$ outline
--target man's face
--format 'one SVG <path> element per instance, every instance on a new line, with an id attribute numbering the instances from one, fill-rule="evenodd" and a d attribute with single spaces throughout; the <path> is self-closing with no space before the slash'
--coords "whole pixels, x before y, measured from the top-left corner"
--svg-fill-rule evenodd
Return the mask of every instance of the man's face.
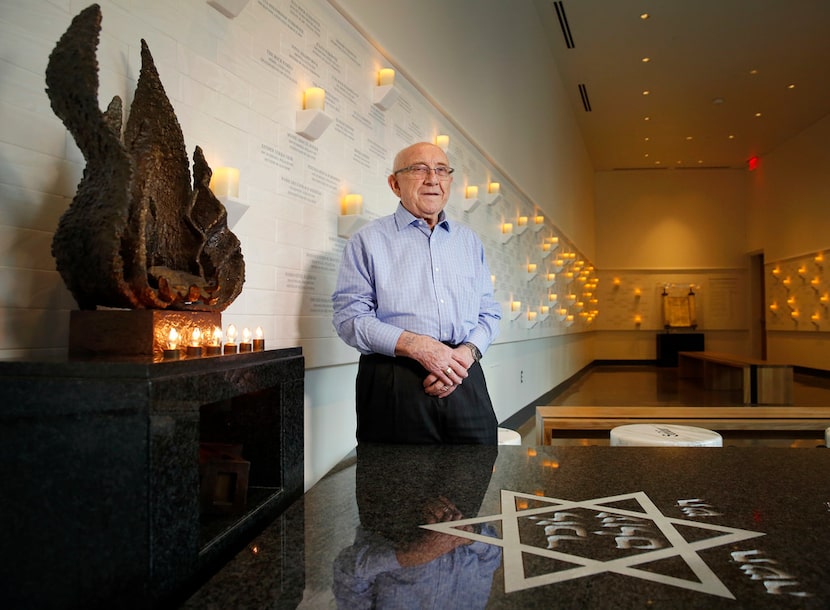
<path id="1" fill-rule="evenodd" d="M 434 171 L 429 171 L 426 175 L 420 176 L 410 171 L 403 171 L 389 176 L 388 181 L 391 189 L 400 199 L 405 208 L 415 216 L 425 219 L 430 226 L 434 226 L 441 211 L 447 202 L 452 182 L 452 175 L 440 179 Z M 448 167 L 448 158 L 442 149 L 432 144 L 422 143 L 407 148 L 396 157 L 394 172 L 420 163 L 432 169 L 441 166 Z"/>

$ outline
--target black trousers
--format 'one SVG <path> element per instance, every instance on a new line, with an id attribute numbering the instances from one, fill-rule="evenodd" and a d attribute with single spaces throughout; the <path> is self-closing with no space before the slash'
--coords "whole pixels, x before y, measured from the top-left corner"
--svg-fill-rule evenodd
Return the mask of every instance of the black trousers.
<path id="1" fill-rule="evenodd" d="M 356 385 L 357 437 L 358 443 L 447 444 L 476 444 L 497 445 L 498 426 L 481 365 L 475 362 L 468 371 L 469 376 L 447 398 L 438 398 L 426 394 L 422 384 L 428 373 L 417 361 L 403 357 L 393 357 L 374 354 L 360 356 Z"/>

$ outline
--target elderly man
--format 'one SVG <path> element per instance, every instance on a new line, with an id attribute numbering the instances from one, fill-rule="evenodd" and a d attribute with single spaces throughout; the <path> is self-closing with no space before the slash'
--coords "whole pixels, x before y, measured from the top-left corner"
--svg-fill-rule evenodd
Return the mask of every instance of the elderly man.
<path id="1" fill-rule="evenodd" d="M 444 210 L 449 196 L 453 171 L 443 150 L 431 143 L 417 143 L 397 154 L 388 184 L 400 201 L 394 214 L 374 220 L 355 233 L 346 245 L 333 298 L 333 323 L 341 339 L 361 352 L 356 384 L 357 442 L 497 444 L 497 423 L 479 360 L 497 334 L 501 308 L 494 298 L 491 279 L 480 240 L 470 228 L 448 219 Z"/>

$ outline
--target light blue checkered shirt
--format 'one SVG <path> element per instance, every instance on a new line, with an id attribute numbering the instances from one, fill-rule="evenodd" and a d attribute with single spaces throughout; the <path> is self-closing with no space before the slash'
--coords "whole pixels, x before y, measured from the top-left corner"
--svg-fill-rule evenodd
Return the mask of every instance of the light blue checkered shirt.
<path id="1" fill-rule="evenodd" d="M 483 246 L 477 235 L 463 224 L 449 221 L 443 211 L 434 230 L 399 204 L 394 214 L 374 220 L 354 234 L 345 247 L 335 291 L 332 296 L 334 310 L 333 323 L 338 334 L 344 341 L 364 354 L 376 353 L 393 356 L 398 339 L 404 330 L 432 337 L 440 341 L 455 344 L 473 342 L 483 353 L 497 336 L 502 307 L 494 299 L 491 276 L 485 259 Z"/>

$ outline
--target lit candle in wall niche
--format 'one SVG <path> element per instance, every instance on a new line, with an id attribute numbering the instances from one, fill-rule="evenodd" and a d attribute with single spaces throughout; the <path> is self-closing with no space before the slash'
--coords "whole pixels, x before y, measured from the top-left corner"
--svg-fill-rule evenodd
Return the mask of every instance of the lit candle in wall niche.
<path id="1" fill-rule="evenodd" d="M 513 224 L 511 223 L 503 223 L 502 226 L 502 233 L 504 234 L 508 234 L 512 233 L 513 228 Z"/>
<path id="2" fill-rule="evenodd" d="M 213 172 L 210 183 L 211 190 L 217 198 L 238 198 L 239 192 L 239 169 L 231 167 L 217 167 Z"/>
<path id="3" fill-rule="evenodd" d="M 255 335 L 253 341 L 253 351 L 264 351 L 265 347 L 265 344 L 262 327 L 257 327 L 255 331 Z"/>
<path id="4" fill-rule="evenodd" d="M 488 194 L 494 195 L 499 193 L 500 191 L 500 183 L 498 182 L 490 182 L 488 185 Z"/>
<path id="5" fill-rule="evenodd" d="M 235 343 L 237 335 L 237 331 L 236 326 L 232 324 L 227 327 L 226 336 L 227 340 L 223 347 L 223 354 L 236 354 L 238 350 L 237 344 Z"/>
<path id="6" fill-rule="evenodd" d="M 449 146 L 449 135 L 437 135 L 435 140 L 435 144 L 440 148 L 446 152 Z"/>
<path id="7" fill-rule="evenodd" d="M 239 349 L 240 353 L 245 352 L 252 352 L 251 332 L 246 326 L 243 330 L 242 338 L 240 342 Z"/>
<path id="8" fill-rule="evenodd" d="M 202 336 L 201 330 L 197 327 L 192 332 L 190 342 L 186 347 L 186 355 L 189 357 L 201 357 L 203 349 L 201 344 Z"/>
<path id="9" fill-rule="evenodd" d="M 221 344 L 223 335 L 220 327 L 215 326 L 208 340 L 208 344 L 205 348 L 205 354 L 208 356 L 216 356 L 221 354 L 222 349 Z"/>
<path id="10" fill-rule="evenodd" d="M 388 86 L 394 84 L 395 74 L 395 70 L 390 68 L 385 68 L 378 71 L 378 86 Z"/>
<path id="11" fill-rule="evenodd" d="M 171 328 L 168 334 L 167 348 L 163 350 L 163 355 L 164 359 L 179 359 L 181 354 L 179 347 L 179 343 L 180 337 L 175 328 Z"/>
<path id="12" fill-rule="evenodd" d="M 325 106 L 325 90 L 318 87 L 310 87 L 305 90 L 304 95 L 304 109 L 308 110 L 312 109 L 323 110 Z"/>
<path id="13" fill-rule="evenodd" d="M 348 194 L 344 196 L 341 205 L 341 211 L 343 215 L 360 215 L 362 212 L 362 195 L 356 194 Z"/>
<path id="14" fill-rule="evenodd" d="M 466 189 L 466 198 L 469 199 L 476 199 L 478 196 L 478 187 L 476 186 L 467 186 Z"/>

